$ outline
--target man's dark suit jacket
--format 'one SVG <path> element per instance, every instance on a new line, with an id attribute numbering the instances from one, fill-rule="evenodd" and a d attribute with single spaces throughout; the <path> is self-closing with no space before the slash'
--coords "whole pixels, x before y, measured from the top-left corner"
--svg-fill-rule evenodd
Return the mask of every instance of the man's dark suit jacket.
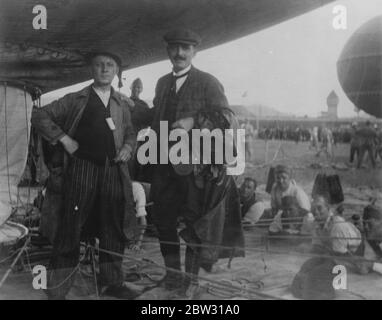
<path id="1" fill-rule="evenodd" d="M 176 110 L 175 120 L 190 117 L 195 117 L 198 111 L 202 109 L 217 107 L 228 107 L 228 102 L 225 96 L 223 87 L 217 79 L 208 73 L 201 71 L 193 67 L 192 66 L 187 78 L 178 93 L 178 104 Z M 167 74 L 158 80 L 155 93 L 154 104 L 154 113 L 153 118 L 152 127 L 156 132 L 159 128 L 159 121 L 163 119 L 164 112 L 166 107 L 166 102 L 172 83 L 172 74 Z"/>
<path id="2" fill-rule="evenodd" d="M 228 102 L 225 96 L 223 87 L 219 81 L 213 76 L 207 73 L 192 67 L 184 83 L 178 93 L 178 104 L 176 110 L 175 120 L 190 117 L 195 117 L 199 110 L 205 109 L 211 107 L 228 107 Z M 172 82 L 172 74 L 169 73 L 158 80 L 155 92 L 155 96 L 153 102 L 154 107 L 149 110 L 146 114 L 142 114 L 139 121 L 152 128 L 159 135 L 159 121 L 163 120 L 163 118 Z"/>
<path id="3" fill-rule="evenodd" d="M 240 205 L 237 197 L 236 202 L 232 200 L 237 192 L 236 186 L 231 176 L 227 181 L 231 186 L 227 195 L 221 199 L 218 205 L 204 213 L 202 218 L 196 222 L 194 226 L 197 232 L 203 233 L 202 242 L 216 245 L 223 244 L 228 247 L 244 247 L 244 240 L 241 222 Z M 224 93 L 224 89 L 220 82 L 213 76 L 207 73 L 192 67 L 184 83 L 178 92 L 178 103 L 176 109 L 175 121 L 184 118 L 193 117 L 196 124 L 198 112 L 204 110 L 222 108 L 229 108 L 228 102 Z M 171 73 L 164 76 L 159 79 L 156 87 L 155 97 L 153 103 L 155 107 L 151 109 L 152 115 L 152 120 L 151 127 L 156 133 L 159 138 L 159 129 L 160 121 L 163 120 L 168 98 L 172 83 L 172 75 Z M 230 254 L 225 250 L 211 254 L 210 260 L 215 254 L 221 257 L 234 256 L 244 256 L 243 250 L 228 250 Z M 199 230 L 200 224 L 203 224 L 203 230 Z M 221 225 L 221 228 L 216 228 L 217 224 Z M 160 166 L 154 166 L 160 170 Z M 151 175 L 154 172 L 150 170 Z"/>

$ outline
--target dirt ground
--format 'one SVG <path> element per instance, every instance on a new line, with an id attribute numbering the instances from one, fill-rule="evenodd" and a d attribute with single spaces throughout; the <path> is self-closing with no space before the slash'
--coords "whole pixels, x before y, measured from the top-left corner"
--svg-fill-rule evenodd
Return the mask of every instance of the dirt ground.
<path id="1" fill-rule="evenodd" d="M 376 199 L 378 205 L 382 205 L 382 164 L 380 160 L 377 164 L 377 169 L 371 169 L 369 163 L 365 160 L 365 167 L 358 170 L 348 164 L 349 150 L 349 144 L 340 144 L 334 147 L 334 158 L 330 160 L 323 155 L 316 157 L 314 150 L 310 150 L 308 143 L 269 141 L 267 146 L 264 140 L 255 140 L 253 146 L 253 159 L 247 162 L 245 174 L 237 179 L 239 184 L 246 176 L 254 177 L 258 182 L 258 195 L 269 205 L 269 194 L 265 193 L 265 188 L 269 167 L 279 163 L 287 164 L 293 168 L 294 178 L 310 195 L 314 179 L 318 173 L 339 174 L 345 196 L 344 206 L 346 215 L 362 212 L 363 207 L 369 203 L 371 199 Z M 207 300 L 222 299 L 265 299 L 269 297 L 284 299 L 294 299 L 289 289 L 294 276 L 309 257 L 302 246 L 282 245 L 266 245 L 264 241 L 264 230 L 251 230 L 245 230 L 246 246 L 246 258 L 234 259 L 230 267 L 227 260 L 222 260 L 217 263 L 218 272 L 214 273 L 200 272 L 202 290 L 197 299 Z M 164 275 L 164 270 L 160 267 L 163 263 L 156 238 L 146 237 L 142 252 L 136 253 L 125 250 L 130 257 L 125 259 L 124 266 L 127 275 L 138 274 L 138 279 L 131 280 L 131 284 L 137 292 L 143 292 L 137 299 L 170 299 L 168 292 L 158 288 L 150 289 L 154 280 L 158 280 Z M 337 299 L 382 299 L 382 276 L 374 273 L 362 276 L 352 272 L 348 273 L 348 289 L 336 292 Z M 47 299 L 42 291 L 32 289 L 32 276 L 27 272 L 13 272 L 0 290 L 0 299 Z M 76 285 L 69 294 L 68 299 L 96 299 L 94 283 L 91 277 L 85 276 L 77 276 Z M 252 290 L 252 294 L 237 290 L 231 293 L 221 289 L 217 283 L 244 287 Z M 0 277 L 4 274 L 7 266 L 3 266 L 0 270 Z M 209 281 L 213 282 L 212 286 Z"/>

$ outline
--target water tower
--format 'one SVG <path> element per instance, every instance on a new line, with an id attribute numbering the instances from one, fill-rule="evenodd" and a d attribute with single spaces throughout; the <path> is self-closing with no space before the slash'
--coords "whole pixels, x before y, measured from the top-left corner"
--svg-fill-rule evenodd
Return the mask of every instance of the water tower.
<path id="1" fill-rule="evenodd" d="M 337 119 L 338 117 L 338 113 L 337 109 L 338 109 L 339 100 L 338 96 L 335 92 L 334 90 L 332 91 L 331 91 L 327 98 L 327 107 L 328 105 L 327 117 L 333 119 Z"/>

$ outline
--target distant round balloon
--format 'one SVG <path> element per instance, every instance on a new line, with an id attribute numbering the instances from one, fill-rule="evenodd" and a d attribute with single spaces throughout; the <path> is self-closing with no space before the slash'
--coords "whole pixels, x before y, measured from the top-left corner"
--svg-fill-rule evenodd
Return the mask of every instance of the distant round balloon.
<path id="1" fill-rule="evenodd" d="M 340 83 L 344 91 L 350 100 L 354 103 L 356 107 L 366 112 L 379 118 L 382 118 L 382 16 L 378 16 L 367 22 L 363 25 L 354 33 L 346 44 L 337 63 L 337 70 Z"/>

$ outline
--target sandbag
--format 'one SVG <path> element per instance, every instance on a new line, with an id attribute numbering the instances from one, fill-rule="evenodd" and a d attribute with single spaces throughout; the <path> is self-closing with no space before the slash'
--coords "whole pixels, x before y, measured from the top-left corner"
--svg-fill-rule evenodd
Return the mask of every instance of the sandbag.
<path id="1" fill-rule="evenodd" d="M 291 293 L 297 298 L 309 300 L 331 300 L 335 298 L 335 290 L 333 286 L 333 280 L 336 275 L 332 273 L 336 263 L 331 258 L 314 257 L 306 261 L 294 278 L 291 287 Z"/>
<path id="2" fill-rule="evenodd" d="M 312 197 L 314 198 L 318 196 L 323 196 L 328 200 L 330 204 L 338 204 L 344 201 L 344 195 L 339 176 L 337 175 L 331 175 L 327 176 L 327 175 L 321 173 L 316 176 L 313 187 L 312 192 Z"/>
<path id="3" fill-rule="evenodd" d="M 326 176 L 325 174 L 318 174 L 315 179 L 312 191 L 312 198 L 316 198 L 317 196 L 321 196 L 329 200 L 330 200 L 330 198 L 329 189 L 327 181 Z"/>
<path id="4" fill-rule="evenodd" d="M 331 204 L 336 204 L 340 203 L 344 201 L 344 197 L 343 190 L 341 184 L 340 179 L 338 175 L 329 175 L 331 176 L 327 176 L 327 181 L 329 189 L 330 199 Z"/>

